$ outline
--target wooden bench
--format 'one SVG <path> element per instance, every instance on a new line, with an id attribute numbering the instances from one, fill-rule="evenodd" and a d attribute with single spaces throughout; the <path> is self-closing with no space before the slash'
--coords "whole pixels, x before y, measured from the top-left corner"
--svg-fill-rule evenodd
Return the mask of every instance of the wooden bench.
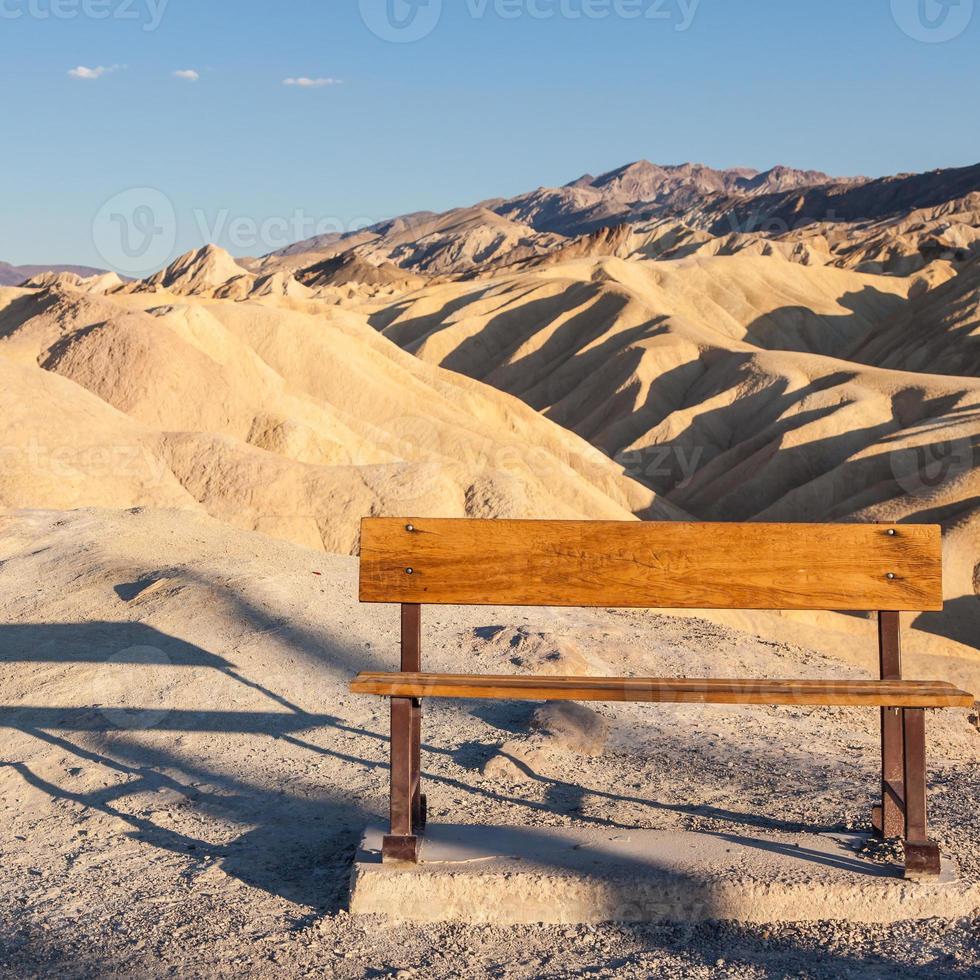
<path id="1" fill-rule="evenodd" d="M 936 875 L 940 869 L 939 849 L 926 835 L 925 708 L 972 705 L 972 696 L 945 682 L 902 680 L 899 612 L 942 609 L 941 539 L 939 526 L 855 524 L 832 525 L 401 519 L 369 518 L 361 527 L 360 601 L 401 604 L 401 671 L 359 674 L 351 684 L 352 692 L 389 697 L 391 714 L 390 831 L 383 839 L 383 860 L 417 861 L 426 812 L 420 781 L 421 700 L 425 697 L 495 699 L 724 703 L 782 705 L 856 705 L 881 709 L 881 802 L 872 813 L 872 824 L 881 837 L 904 837 L 907 876 Z M 608 607 L 877 610 L 880 680 L 803 680 L 577 677 L 433 674 L 421 672 L 421 607 L 425 604 Z"/>

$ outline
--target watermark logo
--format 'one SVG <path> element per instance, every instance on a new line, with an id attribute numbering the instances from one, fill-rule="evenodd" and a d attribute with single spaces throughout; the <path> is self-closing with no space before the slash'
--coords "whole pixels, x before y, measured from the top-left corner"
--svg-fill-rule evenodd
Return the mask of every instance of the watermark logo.
<path id="1" fill-rule="evenodd" d="M 670 22 L 677 32 L 687 31 L 693 23 L 701 0 L 465 0 L 470 17 L 481 21 L 490 11 L 500 20 L 514 20 L 524 17 L 536 20 L 600 21 L 612 18 L 631 21 Z"/>
<path id="2" fill-rule="evenodd" d="M 196 207 L 191 213 L 201 242 L 226 243 L 231 249 L 275 252 L 298 242 L 334 236 L 338 238 L 364 230 L 376 224 L 378 219 L 366 216 L 345 220 L 336 216 L 316 217 L 298 209 L 288 216 L 271 216 L 260 220 L 248 215 L 234 214 L 226 207 L 211 213 Z"/>
<path id="3" fill-rule="evenodd" d="M 668 22 L 679 32 L 687 31 L 693 23 L 701 0 L 464 0 L 462 12 L 476 22 L 492 16 L 504 22 L 525 18 L 535 20 L 599 21 L 613 18 L 632 21 Z M 360 0 L 361 16 L 367 27 L 377 36 L 386 41 L 405 43 L 421 40 L 431 34 L 439 22 L 442 12 L 442 0 Z"/>
<path id="4" fill-rule="evenodd" d="M 438 456 L 425 448 L 440 446 L 440 428 L 432 419 L 412 416 L 395 418 L 378 433 L 378 438 L 390 451 L 401 459 L 400 463 L 362 466 L 358 476 L 370 490 L 381 499 L 405 509 L 423 510 L 436 505 L 439 497 L 447 492 L 449 484 L 445 474 L 445 457 Z M 422 365 L 421 378 L 426 379 L 434 373 L 429 365 Z"/>
<path id="5" fill-rule="evenodd" d="M 100 667 L 92 686 L 93 704 L 110 723 L 120 729 L 139 730 L 148 729 L 160 724 L 170 714 L 170 709 L 142 707 L 136 709 L 127 705 L 133 686 L 133 668 L 171 668 L 174 664 L 164 651 L 154 646 L 136 645 L 121 650 L 107 658 Z"/>
<path id="6" fill-rule="evenodd" d="M 970 471 L 974 464 L 974 451 L 972 441 L 967 438 L 957 438 L 932 444 L 905 448 L 893 451 L 890 455 L 889 460 L 893 476 L 900 487 L 912 496 L 929 497 L 945 485 Z"/>
<path id="7" fill-rule="evenodd" d="M 175 209 L 169 198 L 157 189 L 144 187 L 130 189 L 115 195 L 103 204 L 93 220 L 93 242 L 97 251 L 108 267 L 123 275 L 140 276 L 150 273 L 165 265 L 172 255 L 177 236 L 177 223 Z"/>
<path id="8" fill-rule="evenodd" d="M 55 445 L 43 444 L 34 435 L 21 444 L 0 444 L 0 472 L 28 472 L 35 479 L 71 481 L 81 472 L 92 478 L 133 481 L 140 486 L 148 488 L 161 486 L 171 473 L 165 459 L 155 454 L 151 447 L 142 443 L 120 444 L 82 445 L 74 443 Z M 40 366 L 46 370 L 57 370 L 57 355 L 44 359 Z"/>
<path id="9" fill-rule="evenodd" d="M 73 20 L 77 19 L 127 21 L 140 24 L 142 31 L 148 33 L 156 31 L 162 22 L 169 0 L 0 0 L 0 19 L 17 20 L 25 17 L 32 20 Z"/>
<path id="10" fill-rule="evenodd" d="M 686 489 L 694 479 L 704 459 L 705 447 L 701 446 L 686 447 L 682 445 L 653 445 L 635 449 L 623 450 L 615 456 L 615 461 L 623 467 L 628 476 L 663 492 L 668 489 Z"/>
<path id="11" fill-rule="evenodd" d="M 382 40 L 395 43 L 409 43 L 419 41 L 432 33 L 441 18 L 442 10 L 442 0 L 359 0 L 360 12 L 363 21 L 370 31 Z"/>
<path id="12" fill-rule="evenodd" d="M 972 21 L 974 10 L 974 0 L 891 0 L 891 10 L 894 21 L 905 34 L 914 40 L 925 43 L 941 43 L 952 40 L 962 35 Z"/>
<path id="13" fill-rule="evenodd" d="M 722 227 L 726 226 L 730 233 L 738 235 L 751 235 L 775 238 L 812 228 L 817 225 L 835 223 L 842 220 L 834 208 L 821 212 L 808 212 L 803 214 L 792 223 L 781 216 L 759 211 L 740 212 L 733 210 L 728 212 L 725 217 L 717 222 L 715 230 L 718 235 L 722 235 Z"/>

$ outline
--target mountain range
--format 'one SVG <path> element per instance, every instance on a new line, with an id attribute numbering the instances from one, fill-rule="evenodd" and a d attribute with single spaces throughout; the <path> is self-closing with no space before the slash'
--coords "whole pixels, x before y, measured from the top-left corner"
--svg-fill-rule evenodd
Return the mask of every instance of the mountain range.
<path id="1" fill-rule="evenodd" d="M 576 241 L 621 225 L 630 227 L 629 247 L 638 252 L 658 247 L 666 229 L 675 243 L 687 248 L 722 239 L 729 249 L 743 249 L 762 239 L 778 248 L 794 248 L 827 264 L 853 265 L 897 258 L 904 272 L 928 253 L 960 252 L 976 241 L 972 231 L 980 204 L 980 165 L 874 179 L 859 177 L 842 178 L 779 166 L 763 172 L 743 168 L 716 170 L 695 163 L 664 167 L 641 160 L 596 177 L 587 174 L 561 187 L 543 187 L 511 199 L 493 199 L 442 213 L 415 212 L 346 234 L 331 234 L 301 241 L 258 260 L 247 260 L 249 268 L 300 268 L 315 256 L 322 261 L 340 255 L 357 255 L 377 265 L 385 261 L 419 274 L 453 274 L 509 265 L 564 249 Z M 841 232 L 859 224 L 863 227 L 857 243 Z"/>
<path id="2" fill-rule="evenodd" d="M 0 286 L 17 285 L 29 279 L 42 274 L 67 272 L 83 277 L 101 274 L 104 270 L 86 266 L 70 265 L 14 265 L 4 262 L 0 262 Z"/>

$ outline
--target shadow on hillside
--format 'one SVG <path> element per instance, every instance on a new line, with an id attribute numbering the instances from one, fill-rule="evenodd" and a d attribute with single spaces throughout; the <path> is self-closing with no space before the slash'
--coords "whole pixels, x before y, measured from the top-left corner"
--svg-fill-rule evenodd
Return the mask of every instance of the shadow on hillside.
<path id="1" fill-rule="evenodd" d="M 396 325 L 392 326 L 397 319 L 414 305 L 414 299 L 401 300 L 368 315 L 369 324 L 404 349 L 413 351 L 429 333 L 444 327 L 446 320 L 456 312 L 475 302 L 480 301 L 493 287 L 491 283 L 480 288 L 476 288 L 452 299 L 437 311 L 425 315 L 407 318 Z"/>
<path id="2" fill-rule="evenodd" d="M 800 463 L 799 483 L 814 478 L 816 460 L 843 460 L 851 453 L 894 429 L 891 424 L 846 433 L 787 450 L 781 445 L 787 436 L 807 425 L 829 417 L 842 406 L 833 404 L 793 413 L 792 409 L 813 395 L 849 384 L 855 375 L 841 370 L 813 380 L 797 390 L 788 391 L 788 381 L 782 378 L 729 404 L 704 411 L 694 416 L 686 429 L 671 440 L 666 472 L 657 490 L 668 495 L 670 501 L 704 519 L 747 520 L 771 499 L 780 497 L 796 477 L 785 463 L 796 456 Z M 720 384 L 713 384 L 710 371 L 703 378 L 697 394 L 703 402 L 751 381 L 751 355 L 744 355 L 734 374 L 722 372 Z M 782 479 L 776 484 L 769 475 L 765 494 L 746 486 L 777 459 Z M 679 450 L 684 448 L 692 461 L 697 455 L 698 467 L 693 475 L 683 472 Z M 661 393 L 651 390 L 651 399 Z"/>
<path id="3" fill-rule="evenodd" d="M 522 393 L 535 388 L 542 377 L 552 375 L 568 357 L 572 356 L 583 336 L 591 338 L 607 329 L 609 319 L 614 318 L 627 303 L 624 297 L 602 294 L 600 285 L 589 282 L 573 284 L 559 293 L 523 301 L 517 307 L 511 304 L 491 316 L 477 333 L 465 339 L 443 359 L 441 366 L 482 380 L 525 401 L 538 411 L 545 406 L 527 399 Z M 567 316 L 568 320 L 553 332 L 539 348 L 512 364 L 507 364 L 527 342 L 536 337 L 552 323 Z M 592 319 L 597 319 L 601 327 L 597 332 Z M 533 369 L 536 364 L 541 366 L 536 376 Z"/>
<path id="4" fill-rule="evenodd" d="M 914 387 L 892 394 L 891 419 L 790 446 L 782 445 L 786 436 L 804 425 L 832 415 L 847 404 L 837 404 L 780 417 L 786 411 L 809 395 L 845 384 L 851 377 L 842 371 L 813 382 L 786 396 L 769 388 L 740 400 L 736 419 L 743 423 L 736 438 L 731 406 L 702 413 L 670 445 L 691 448 L 708 445 L 708 457 L 685 487 L 662 487 L 671 501 L 701 519 L 738 520 L 758 519 L 804 521 L 833 520 L 894 497 L 921 495 L 925 504 L 934 490 L 928 472 L 942 456 L 945 443 L 938 442 L 915 451 L 924 469 L 919 473 L 905 451 L 889 448 L 904 435 L 904 430 L 925 420 L 961 415 L 969 410 L 957 408 L 958 394 L 927 398 Z M 794 492 L 823 487 L 808 497 L 793 497 Z M 882 450 L 853 459 L 857 454 L 876 446 Z M 725 447 L 721 437 L 727 431 L 732 445 Z"/>
<path id="5" fill-rule="evenodd" d="M 890 445 L 903 436 L 899 431 L 881 440 L 881 451 L 848 461 L 839 467 L 831 477 L 834 482 L 824 494 L 825 502 L 819 518 L 832 521 L 896 498 L 904 498 L 922 503 L 900 520 L 904 523 L 941 523 L 945 529 L 953 527 L 970 517 L 980 499 L 975 497 L 939 505 L 932 503 L 950 482 L 975 466 L 980 444 L 980 436 L 954 443 L 944 440 L 916 447 L 913 451 L 889 449 Z M 951 445 L 956 451 L 950 454 Z"/>
<path id="6" fill-rule="evenodd" d="M 946 600 L 942 612 L 925 612 L 918 615 L 913 622 L 914 627 L 929 633 L 948 638 L 975 649 L 980 653 L 980 596 L 974 594 Z"/>
<path id="7" fill-rule="evenodd" d="M 41 293 L 32 292 L 13 300 L 0 311 L 0 340 L 9 337 L 32 318 L 39 315 L 58 303 L 60 299 L 56 292 L 45 292 Z"/>
<path id="8" fill-rule="evenodd" d="M 907 308 L 907 300 L 890 292 L 885 292 L 868 285 L 859 291 L 846 293 L 836 301 L 851 313 L 835 315 L 815 313 L 805 306 L 784 306 L 758 317 L 746 327 L 745 342 L 767 350 L 779 350 L 816 354 L 843 359 L 879 327 L 886 326 Z"/>
<path id="9" fill-rule="evenodd" d="M 526 401 L 540 403 L 546 417 L 572 430 L 607 453 L 616 449 L 603 431 L 622 414 L 620 404 L 629 409 L 634 399 L 633 390 L 638 383 L 634 376 L 645 355 L 644 342 L 668 334 L 667 316 L 660 315 L 629 328 L 619 329 L 596 344 L 611 326 L 611 303 L 619 297 L 604 297 L 605 310 L 598 326 L 583 339 L 574 318 L 558 329 L 540 350 L 507 368 L 520 375 L 532 358 L 538 365 L 552 356 L 551 346 L 556 345 L 555 356 L 560 363 L 556 370 L 547 373 L 527 394 Z M 582 385 L 586 379 L 591 392 L 609 392 L 610 396 L 600 400 L 583 398 Z M 593 315 L 594 306 L 580 316 Z M 572 350 L 569 346 L 577 337 L 577 344 Z"/>
<path id="10" fill-rule="evenodd" d="M 980 495 L 917 510 L 914 516 L 914 523 L 937 523 L 947 526 L 955 526 L 959 523 L 968 519 L 974 511 L 980 510 Z"/>

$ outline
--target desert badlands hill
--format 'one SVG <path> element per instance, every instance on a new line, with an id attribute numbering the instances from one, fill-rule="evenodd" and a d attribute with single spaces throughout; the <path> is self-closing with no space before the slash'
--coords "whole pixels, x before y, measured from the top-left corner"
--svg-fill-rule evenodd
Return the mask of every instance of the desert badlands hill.
<path id="1" fill-rule="evenodd" d="M 980 620 L 980 472 L 974 462 L 980 430 L 980 254 L 970 243 L 979 221 L 971 192 L 921 212 L 879 214 L 865 200 L 868 221 L 811 224 L 791 231 L 716 236 L 695 228 L 693 194 L 717 209 L 750 176 L 660 175 L 638 165 L 586 183 L 610 208 L 638 193 L 681 196 L 690 226 L 644 210 L 632 222 L 571 238 L 555 230 L 534 231 L 534 245 L 508 245 L 500 223 L 521 217 L 549 227 L 544 203 L 481 206 L 468 215 L 408 216 L 374 232 L 240 264 L 214 245 L 186 254 L 144 282 L 53 272 L 0 291 L 0 336 L 5 464 L 0 477 L 0 504 L 11 508 L 160 507 L 204 512 L 226 523 L 316 549 L 356 554 L 359 517 L 370 514 L 789 521 L 898 520 L 939 522 L 945 531 L 946 612 L 913 617 L 909 651 L 932 673 L 950 656 L 972 672 Z M 870 622 L 808 614 L 766 623 L 784 639 L 831 646 L 868 633 Z M 768 617 L 724 615 L 724 622 L 757 625 Z M 419 249 L 459 262 L 418 262 Z M 895 178 L 888 201 L 915 180 Z M 936 252 L 943 234 L 961 246 Z M 561 192 L 577 199 L 584 183 Z M 823 180 L 805 171 L 792 180 Z"/>
<path id="2" fill-rule="evenodd" d="M 372 309 L 371 320 L 383 334 L 428 363 L 446 367 L 518 396 L 542 414 L 591 442 L 651 490 L 697 519 L 779 521 L 904 520 L 944 524 L 947 610 L 942 618 L 922 616 L 916 624 L 975 650 L 980 636 L 980 470 L 975 464 L 980 432 L 980 383 L 976 369 L 980 261 L 968 262 L 954 279 L 922 293 L 915 279 L 869 275 L 830 267 L 808 267 L 773 257 L 736 255 L 653 262 L 594 256 L 489 279 L 440 283 Z"/>
<path id="3" fill-rule="evenodd" d="M 350 554 L 355 548 L 360 516 L 393 511 L 480 516 L 548 512 L 570 517 L 670 516 L 680 514 L 582 439 L 548 422 L 518 400 L 407 355 L 372 329 L 364 315 L 317 301 L 306 304 L 259 289 L 253 301 L 214 300 L 210 293 L 235 288 L 234 277 L 247 278 L 228 256 L 213 247 L 185 262 L 187 268 L 133 291 L 95 294 L 63 277 L 40 288 L 0 290 L 0 338 L 5 459 L 0 492 L 6 506 L 156 506 L 206 511 L 236 525 L 313 547 Z"/>

